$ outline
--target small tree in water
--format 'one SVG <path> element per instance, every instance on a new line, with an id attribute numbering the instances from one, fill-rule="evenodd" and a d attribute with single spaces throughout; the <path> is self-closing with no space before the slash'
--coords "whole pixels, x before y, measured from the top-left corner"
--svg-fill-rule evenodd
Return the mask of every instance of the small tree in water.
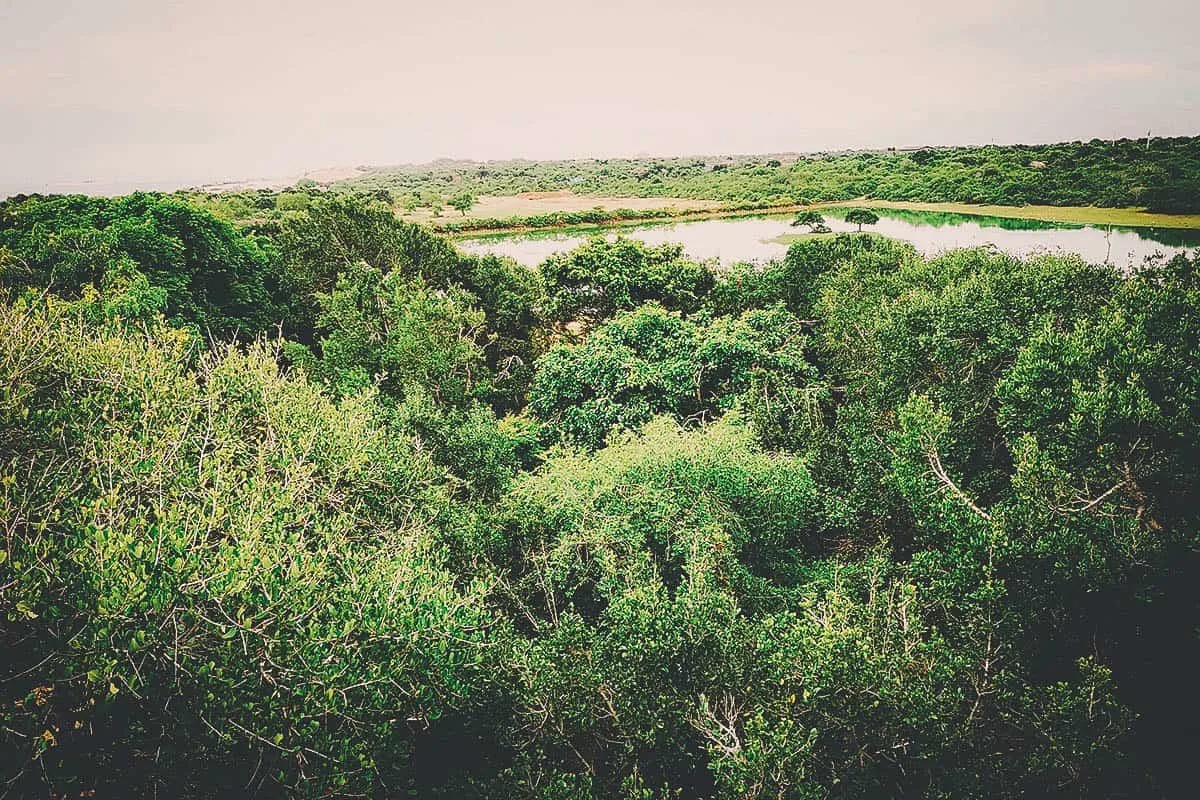
<path id="1" fill-rule="evenodd" d="M 831 230 L 825 224 L 825 219 L 820 213 L 814 210 L 806 210 L 797 215 L 791 224 L 794 227 L 807 226 L 811 233 L 827 233 Z"/>
<path id="2" fill-rule="evenodd" d="M 852 209 L 846 214 L 845 219 L 847 222 L 858 225 L 858 232 L 862 233 L 862 225 L 874 225 L 879 221 L 879 217 L 875 213 L 868 209 Z"/>

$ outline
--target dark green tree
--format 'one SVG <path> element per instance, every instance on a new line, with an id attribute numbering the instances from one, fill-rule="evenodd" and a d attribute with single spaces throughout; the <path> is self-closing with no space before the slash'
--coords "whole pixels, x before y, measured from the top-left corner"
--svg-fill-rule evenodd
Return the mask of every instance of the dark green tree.
<path id="1" fill-rule="evenodd" d="M 75 196 L 27 197 L 0 202 L 0 266 L 7 286 L 46 289 L 66 297 L 77 297 L 84 287 L 99 288 L 110 271 L 138 270 L 152 286 L 165 291 L 164 313 L 176 323 L 192 325 L 201 333 L 222 338 L 236 334 L 249 337 L 269 330 L 280 321 L 275 302 L 280 282 L 278 262 L 269 243 L 177 198 L 138 193 L 116 199 Z"/>
<path id="2" fill-rule="evenodd" d="M 646 302 L 658 302 L 668 309 L 685 312 L 695 311 L 714 283 L 714 275 L 706 266 L 687 259 L 680 245 L 648 246 L 636 240 L 620 237 L 610 241 L 599 236 L 569 252 L 552 255 L 539 268 L 547 293 L 544 312 L 549 320 L 561 323 L 578 322 L 592 324 L 608 319 L 618 311 L 632 309 Z"/>
<path id="3" fill-rule="evenodd" d="M 817 382 L 817 373 L 805 357 L 806 340 L 801 322 L 779 305 L 746 312 L 737 318 L 721 317 L 707 323 L 688 320 L 653 303 L 620 315 L 593 331 L 581 344 L 555 346 L 538 361 L 530 394 L 530 410 L 563 440 L 597 448 L 614 428 L 634 429 L 656 415 L 665 413 L 694 422 L 712 419 L 734 406 L 752 390 L 781 397 L 789 387 L 805 387 Z M 796 426 L 804 424 L 804 409 L 794 408 Z"/>
<path id="4" fill-rule="evenodd" d="M 875 225 L 879 220 L 879 216 L 869 209 L 855 208 L 847 212 L 844 219 L 849 223 L 858 225 L 858 232 L 862 232 L 862 225 Z"/>
<path id="5" fill-rule="evenodd" d="M 819 212 L 811 209 L 799 213 L 791 223 L 792 227 L 807 226 L 811 233 L 825 233 L 829 231 L 828 227 L 825 223 L 825 217 Z"/>

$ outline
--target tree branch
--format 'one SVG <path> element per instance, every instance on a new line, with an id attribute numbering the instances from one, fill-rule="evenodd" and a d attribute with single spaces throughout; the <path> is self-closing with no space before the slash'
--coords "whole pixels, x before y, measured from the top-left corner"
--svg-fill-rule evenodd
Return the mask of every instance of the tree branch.
<path id="1" fill-rule="evenodd" d="M 984 520 L 991 521 L 990 515 L 982 509 L 964 492 L 956 485 L 946 472 L 936 448 L 931 448 L 927 454 L 927 458 L 933 472 L 940 482 L 964 503 L 967 507 Z"/>

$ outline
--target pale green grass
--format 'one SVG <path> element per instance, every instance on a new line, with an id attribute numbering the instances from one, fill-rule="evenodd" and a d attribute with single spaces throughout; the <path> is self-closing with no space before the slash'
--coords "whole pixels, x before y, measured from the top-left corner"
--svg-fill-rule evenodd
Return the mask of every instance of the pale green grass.
<path id="1" fill-rule="evenodd" d="M 768 239 L 762 241 L 773 244 L 789 245 L 796 242 L 831 238 L 837 234 L 832 233 L 814 233 L 784 234 Z"/>
<path id="2" fill-rule="evenodd" d="M 817 204 L 816 208 L 858 207 L 951 213 L 1090 225 L 1111 225 L 1123 227 L 1147 227 L 1185 229 L 1200 229 L 1200 214 L 1170 214 L 1152 213 L 1139 208 L 1063 207 L 1032 205 L 1021 206 L 979 205 L 956 203 L 925 203 L 861 199 L 853 201 Z"/>

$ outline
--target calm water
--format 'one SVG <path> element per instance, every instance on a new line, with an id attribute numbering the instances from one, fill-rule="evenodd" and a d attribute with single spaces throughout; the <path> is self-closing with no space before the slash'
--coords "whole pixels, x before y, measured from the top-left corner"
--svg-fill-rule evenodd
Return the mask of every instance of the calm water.
<path id="1" fill-rule="evenodd" d="M 1168 256 L 1200 248 L 1200 231 L 1138 228 L 1110 228 L 927 212 L 879 210 L 880 223 L 863 229 L 911 243 L 927 257 L 951 249 L 991 244 L 1018 257 L 1045 251 L 1078 254 L 1091 263 L 1112 263 L 1120 268 L 1141 264 L 1145 258 L 1160 254 Z M 500 234 L 460 240 L 458 245 L 467 252 L 504 254 L 527 266 L 536 266 L 553 253 L 574 248 L 598 232 L 612 238 L 618 233 L 652 244 L 680 242 L 692 258 L 727 263 L 767 260 L 783 256 L 788 245 L 773 239 L 807 230 L 790 227 L 791 215 L 718 219 L 595 230 Z M 833 216 L 834 210 L 826 214 L 827 223 L 835 232 L 854 231 L 857 227 Z"/>

